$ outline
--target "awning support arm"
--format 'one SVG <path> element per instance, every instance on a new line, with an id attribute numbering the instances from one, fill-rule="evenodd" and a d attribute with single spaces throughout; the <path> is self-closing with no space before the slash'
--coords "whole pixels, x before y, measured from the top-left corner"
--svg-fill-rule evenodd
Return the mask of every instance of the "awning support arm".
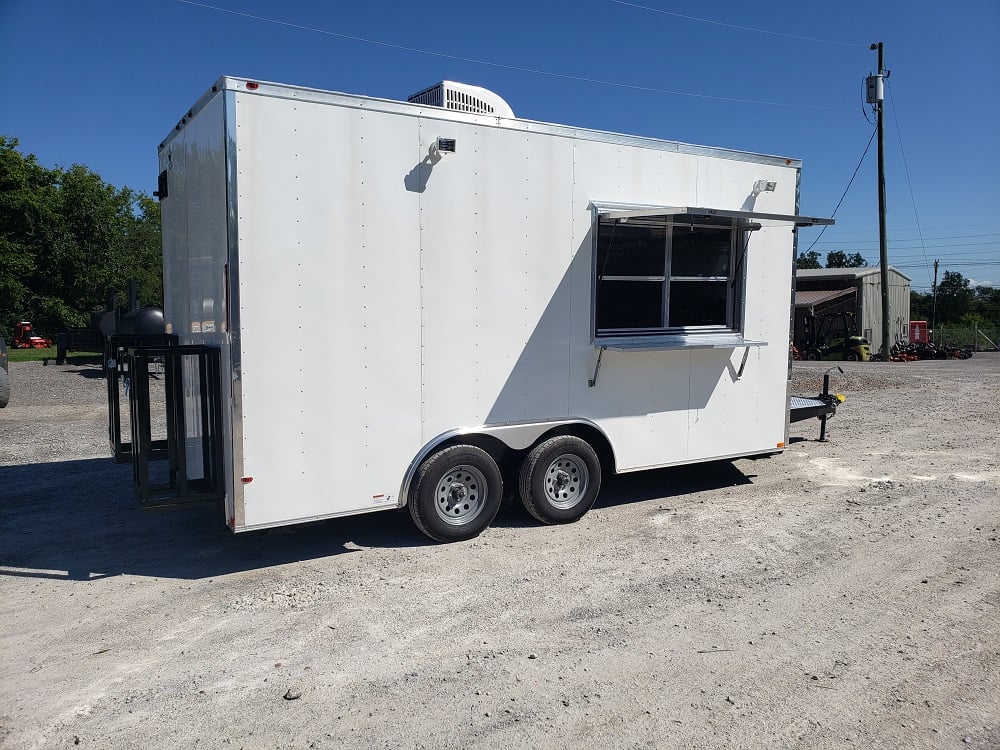
<path id="1" fill-rule="evenodd" d="M 596 386 L 599 372 L 600 370 L 603 354 L 608 347 L 601 345 L 596 363 L 594 374 L 592 379 L 588 380 L 588 387 L 592 388 Z"/>
<path id="2" fill-rule="evenodd" d="M 738 380 L 741 378 L 748 360 L 749 352 L 751 347 L 746 347 L 742 359 L 741 364 L 737 373 L 736 379 Z"/>

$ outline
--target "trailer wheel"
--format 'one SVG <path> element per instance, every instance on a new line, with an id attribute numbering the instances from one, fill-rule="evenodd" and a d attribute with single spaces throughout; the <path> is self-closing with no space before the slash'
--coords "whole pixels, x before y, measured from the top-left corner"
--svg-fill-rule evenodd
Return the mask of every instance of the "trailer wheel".
<path id="1" fill-rule="evenodd" d="M 586 441 L 574 436 L 567 435 L 554 437 L 541 443 L 532 449 L 522 465 L 519 484 L 522 502 L 527 511 L 540 522 L 550 524 L 574 522 L 583 516 L 593 505 L 599 492 L 601 483 L 601 464 L 593 448 Z"/>
<path id="2" fill-rule="evenodd" d="M 2 367 L 0 367 L 0 408 L 6 407 L 9 402 L 11 390 L 10 380 L 8 371 Z"/>
<path id="3" fill-rule="evenodd" d="M 501 474 L 495 460 L 485 451 L 472 445 L 456 445 L 444 449 L 430 456 L 419 468 L 408 503 L 411 517 L 420 531 L 431 538 L 441 542 L 461 541 L 476 537 L 490 525 L 499 509 L 503 493 Z"/>

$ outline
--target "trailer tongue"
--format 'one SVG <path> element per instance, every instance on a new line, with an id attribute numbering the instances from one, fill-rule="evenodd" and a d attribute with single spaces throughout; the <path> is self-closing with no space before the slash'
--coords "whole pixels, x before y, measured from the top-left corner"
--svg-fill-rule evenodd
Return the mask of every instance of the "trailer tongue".
<path id="1" fill-rule="evenodd" d="M 845 400 L 841 394 L 830 394 L 829 389 L 831 372 L 837 369 L 842 375 L 843 371 L 839 366 L 827 370 L 824 374 L 823 391 L 815 397 L 790 397 L 789 410 L 789 422 L 792 423 L 812 418 L 820 418 L 821 425 L 819 441 L 826 442 L 826 425 L 827 419 L 835 415 L 838 406 Z"/>

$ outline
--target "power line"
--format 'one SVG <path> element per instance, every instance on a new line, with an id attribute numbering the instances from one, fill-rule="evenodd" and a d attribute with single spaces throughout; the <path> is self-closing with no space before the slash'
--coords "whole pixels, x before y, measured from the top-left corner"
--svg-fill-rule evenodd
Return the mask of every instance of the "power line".
<path id="1" fill-rule="evenodd" d="M 988 261 L 964 260 L 960 259 L 958 260 L 949 260 L 946 262 L 942 261 L 942 265 L 950 267 L 989 267 L 1000 266 L 1000 261 Z M 921 266 L 920 262 L 915 262 L 893 264 L 899 267 L 908 267 L 912 268 Z"/>
<path id="2" fill-rule="evenodd" d="M 1000 220 L 995 220 L 995 221 L 976 223 L 964 223 L 956 225 L 941 225 L 930 227 L 925 227 L 931 230 L 960 229 L 965 229 L 973 227 L 990 226 L 1000 227 Z M 866 232 L 852 232 L 852 234 L 864 233 Z"/>
<path id="3" fill-rule="evenodd" d="M 897 112 L 892 98 L 891 87 L 888 80 L 888 75 L 885 79 L 887 93 L 892 105 L 893 121 L 894 121 L 900 148 L 904 170 L 908 185 L 918 236 L 920 238 L 921 248 L 923 250 L 924 241 L 920 224 L 906 157 L 901 136 Z M 929 263 L 926 256 L 926 251 L 924 254 L 925 267 L 930 278 L 930 270 Z"/>
<path id="4" fill-rule="evenodd" d="M 1000 265 L 1000 261 L 988 261 L 972 259 L 960 259 L 953 259 L 941 260 L 941 265 L 950 267 L 953 266 L 975 266 L 990 267 Z M 894 265 L 913 267 L 919 266 L 919 261 L 904 261 Z"/>
<path id="5" fill-rule="evenodd" d="M 592 78 L 472 58 L 351 35 L 233 10 L 191 0 L 177 0 L 177 2 L 206 9 L 290 28 L 403 51 L 514 71 L 644 92 L 728 102 L 792 108 L 831 110 L 849 109 L 841 106 L 779 102 L 727 97 L 715 95 L 671 90 Z"/>
<path id="6" fill-rule="evenodd" d="M 924 240 L 931 241 L 957 239 L 962 239 L 988 237 L 1000 237 L 1000 233 L 987 233 L 983 234 L 963 235 L 950 235 L 937 237 L 915 238 L 899 238 L 894 240 L 890 240 L 890 243 L 897 242 L 908 242 Z M 820 244 L 866 244 L 877 243 L 877 240 L 829 240 Z"/>
<path id="7" fill-rule="evenodd" d="M 846 187 L 831 216 L 831 218 L 835 217 L 849 190 L 860 168 L 877 133 L 877 130 L 873 130 L 872 134 L 856 167 Z M 810 252 L 825 232 L 829 225 L 824 225 L 822 229 L 816 238 L 805 252 L 806 253 Z"/>
<path id="8" fill-rule="evenodd" d="M 999 252 L 995 249 L 993 250 L 958 250 L 957 252 L 961 255 L 976 255 L 997 256 Z M 917 255 L 911 254 L 903 253 L 901 257 L 912 257 L 916 259 Z M 943 253 L 939 252 L 935 254 L 945 257 L 948 257 Z M 935 248 L 938 249 L 948 249 L 950 246 L 941 246 L 941 248 Z M 957 248 L 961 246 L 953 246 Z"/>
<path id="9" fill-rule="evenodd" d="M 738 25 L 715 20 L 702 18 L 628 2 L 621 0 L 611 0 L 611 2 L 626 6 L 694 21 L 722 26 L 724 27 L 800 40 L 859 48 L 868 49 L 868 45 L 864 45 L 841 41 L 808 37 L 786 33 Z"/>
<path id="10" fill-rule="evenodd" d="M 949 226 L 923 227 L 926 229 L 935 231 L 954 230 L 966 230 L 978 227 L 996 227 L 1000 226 L 1000 222 L 994 220 L 993 222 L 975 223 L 971 223 Z M 842 231 L 838 228 L 838 236 L 854 236 L 861 235 L 866 237 L 872 235 L 872 230 Z M 908 227 L 900 231 L 909 231 L 912 229 Z M 917 241 L 916 237 L 905 241 Z M 1000 234 L 996 231 L 989 234 Z M 843 242 L 850 242 L 848 239 Z M 889 240 L 891 242 L 898 240 Z"/>
<path id="11" fill-rule="evenodd" d="M 948 243 L 937 245 L 922 245 L 898 246 L 893 249 L 897 250 L 912 249 L 935 248 L 967 247 L 980 246 L 994 246 L 998 244 L 997 240 L 992 241 L 968 243 Z M 872 244 L 873 241 L 861 241 L 854 243 L 847 243 L 853 245 L 857 245 Z M 865 250 L 873 250 L 876 248 L 858 248 Z"/>

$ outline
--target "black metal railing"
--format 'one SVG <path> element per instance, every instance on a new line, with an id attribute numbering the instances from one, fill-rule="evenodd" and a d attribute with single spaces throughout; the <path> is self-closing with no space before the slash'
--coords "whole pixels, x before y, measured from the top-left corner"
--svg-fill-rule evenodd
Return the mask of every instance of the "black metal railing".
<path id="1" fill-rule="evenodd" d="M 129 392 L 133 473 L 138 500 L 147 507 L 197 501 L 221 500 L 223 496 L 223 458 L 220 353 L 219 348 L 203 345 L 173 345 L 161 347 L 142 346 L 126 349 L 127 366 L 131 377 L 131 387 Z M 153 417 L 150 383 L 154 374 L 152 366 L 163 364 L 163 398 L 165 425 L 165 450 L 160 440 L 153 440 Z M 150 463 L 164 459 L 168 462 L 153 475 Z"/>
<path id="2" fill-rule="evenodd" d="M 132 379 L 126 354 L 128 348 L 146 346 L 159 347 L 176 346 L 178 341 L 177 335 L 163 334 L 127 334 L 107 336 L 105 340 L 103 362 L 106 381 L 108 401 L 108 431 L 110 448 L 117 463 L 128 463 L 132 461 L 132 441 L 122 439 L 122 427 L 121 392 L 129 393 Z M 166 457 L 166 439 L 154 441 L 152 450 L 157 452 L 156 458 Z"/>
<path id="3" fill-rule="evenodd" d="M 132 463 L 136 494 L 141 504 L 148 507 L 220 499 L 225 495 L 222 484 L 223 460 L 220 349 L 204 345 L 179 345 L 177 336 L 166 334 L 126 334 L 106 337 L 104 363 L 108 396 L 108 427 L 110 447 L 117 463 Z M 128 397 L 128 438 L 123 437 L 122 392 Z"/>

